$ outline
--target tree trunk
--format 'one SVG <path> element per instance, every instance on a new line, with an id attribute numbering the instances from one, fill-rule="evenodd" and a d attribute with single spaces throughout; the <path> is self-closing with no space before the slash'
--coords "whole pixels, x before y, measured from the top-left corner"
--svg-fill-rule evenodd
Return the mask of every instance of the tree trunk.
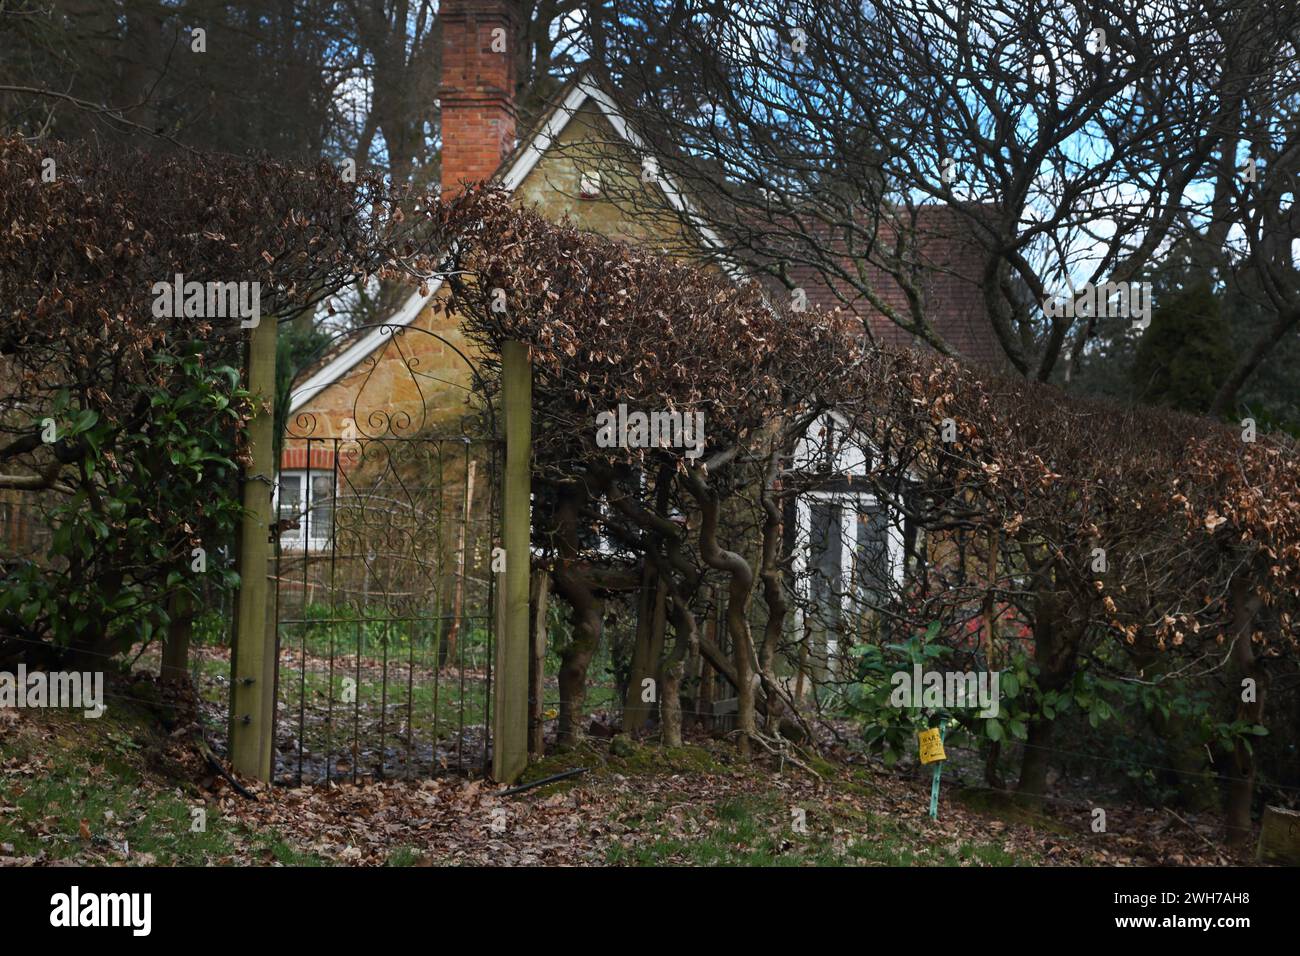
<path id="1" fill-rule="evenodd" d="M 987 745 L 985 757 L 984 776 L 985 783 L 990 789 L 1001 790 L 1005 789 L 1005 784 L 1000 775 L 998 766 L 1001 753 L 1001 742 L 991 741 Z M 1045 770 L 1044 772 L 1044 784 L 1045 782 Z"/>
<path id="2" fill-rule="evenodd" d="M 672 656 L 664 665 L 663 670 L 660 704 L 661 724 L 661 742 L 666 747 L 682 747 L 681 683 L 686 657 L 698 649 L 698 631 L 694 615 L 675 597 L 671 602 L 674 631 L 674 644 Z"/>
<path id="3" fill-rule="evenodd" d="M 705 637 L 698 637 L 701 654 L 736 691 L 739 697 L 739 685 L 733 661 L 714 643 Z M 777 694 L 781 697 L 785 716 L 781 717 L 780 729 L 782 734 L 790 739 L 800 740 L 809 738 L 809 728 L 798 721 L 798 712 L 793 706 L 793 700 L 778 687 Z M 764 695 L 755 693 L 755 708 L 758 713 L 766 713 L 769 703 Z M 758 686 L 759 681 L 754 677 L 751 670 L 751 683 Z"/>
<path id="4" fill-rule="evenodd" d="M 679 747 L 683 745 L 682 726 L 681 687 L 684 670 L 684 661 L 675 658 L 665 664 L 663 669 L 660 705 L 660 715 L 661 719 L 660 736 L 662 745 L 670 747 Z"/>
<path id="5" fill-rule="evenodd" d="M 579 561 L 577 523 L 581 500 L 586 494 L 585 487 L 574 485 L 561 489 L 557 512 L 559 556 L 552 576 L 556 591 L 571 606 L 572 639 L 560 652 L 561 664 L 558 676 L 560 700 L 557 745 L 562 750 L 571 749 L 581 742 L 583 735 L 582 721 L 585 701 L 587 670 L 599 644 L 603 622 L 603 603 L 592 586 L 590 571 Z"/>
<path id="6" fill-rule="evenodd" d="M 1071 627 L 1064 617 L 1066 594 L 1044 588 L 1037 592 L 1034 625 L 1035 660 L 1039 668 L 1038 685 L 1042 691 L 1061 690 L 1070 680 L 1076 670 L 1079 633 L 1077 627 Z M 1040 713 L 1029 719 L 1028 738 L 1025 744 L 1017 789 L 1020 794 L 1035 798 L 1045 796 L 1046 781 L 1050 760 L 1050 743 L 1053 733 L 1053 721 Z"/>
<path id="7" fill-rule="evenodd" d="M 697 716 L 703 728 L 710 731 L 714 728 L 713 711 L 715 692 L 716 673 L 703 649 L 700 647 L 700 686 L 697 698 Z M 716 611 L 709 613 L 705 627 L 706 639 L 716 644 L 718 628 L 718 616 Z"/>
<path id="8" fill-rule="evenodd" d="M 1252 590 L 1246 577 L 1238 577 L 1233 580 L 1231 588 L 1233 641 L 1231 656 L 1235 681 L 1230 690 L 1239 696 L 1236 719 L 1262 724 L 1267 677 L 1253 648 L 1252 637 L 1255 617 L 1261 605 L 1260 599 Z M 1242 846 L 1249 841 L 1252 831 L 1251 813 L 1256 770 L 1254 755 L 1242 740 L 1237 740 L 1229 767 L 1225 811 L 1228 840 L 1233 846 Z M 1248 679 L 1254 682 L 1254 701 L 1240 700 L 1245 695 L 1243 684 Z"/>
<path id="9" fill-rule="evenodd" d="M 588 592 L 586 597 L 577 599 L 565 595 L 573 606 L 572 620 L 574 629 L 573 640 L 560 652 L 561 664 L 558 675 L 560 700 L 557 745 L 561 750 L 570 749 L 578 745 L 583 737 L 582 721 L 584 716 L 587 672 L 599 644 L 603 615 L 603 603 Z"/>
<path id="10" fill-rule="evenodd" d="M 809 642 L 811 638 L 810 626 L 805 625 L 799 645 L 799 651 L 797 665 L 797 673 L 795 691 L 795 702 L 801 704 L 804 696 L 809 664 Z"/>
<path id="11" fill-rule="evenodd" d="M 657 680 L 664 645 L 666 625 L 666 583 L 647 560 L 638 601 L 638 617 L 633 652 L 624 704 L 623 731 L 630 734 L 644 728 L 655 712 L 654 702 L 643 700 L 643 680 Z M 655 696 L 658 700 L 667 693 L 663 688 L 655 687 Z"/>
<path id="12" fill-rule="evenodd" d="M 784 630 L 788 605 L 785 594 L 784 575 L 780 564 L 783 535 L 782 512 L 773 495 L 779 488 L 780 453 L 774 450 L 770 453 L 761 496 L 761 503 L 764 510 L 763 542 L 760 575 L 768 615 L 759 654 L 759 672 L 768 705 L 766 711 L 765 730 L 770 736 L 779 728 L 784 707 L 777 685 L 776 657 Z"/>
<path id="13" fill-rule="evenodd" d="M 748 758 L 752 750 L 752 738 L 757 732 L 756 709 L 756 678 L 752 661 L 753 647 L 746 613 L 753 582 L 753 573 L 748 563 L 739 554 L 721 549 L 716 540 L 718 501 L 709 495 L 701 530 L 701 550 L 706 564 L 730 574 L 725 620 L 727 633 L 731 641 L 737 700 L 736 728 L 738 732 L 738 748 L 742 757 Z"/>
<path id="14" fill-rule="evenodd" d="M 1277 313 L 1271 325 L 1250 346 L 1237 362 L 1217 391 L 1208 413 L 1212 417 L 1228 416 L 1240 390 L 1280 342 L 1300 321 L 1300 309 L 1288 309 Z"/>
<path id="15" fill-rule="evenodd" d="M 550 583 L 550 573 L 544 568 L 536 568 L 533 573 L 530 601 L 529 680 L 529 725 L 528 748 L 530 755 L 540 756 L 544 754 L 544 722 L 543 711 L 545 650 L 547 634 L 547 618 Z"/>
<path id="16" fill-rule="evenodd" d="M 172 596 L 169 602 L 169 614 L 170 620 L 167 636 L 163 646 L 160 676 L 164 682 L 188 683 L 189 678 L 188 667 L 191 636 L 193 629 L 194 614 L 192 604 L 187 595 L 177 593 Z"/>
<path id="17" fill-rule="evenodd" d="M 1054 722 L 1045 718 L 1040 717 L 1031 720 L 1028 726 L 1028 738 L 1025 745 L 1017 791 L 1021 794 L 1033 798 L 1042 797 L 1046 792 L 1046 780 L 1049 767 L 1050 744 L 1052 737 Z"/>

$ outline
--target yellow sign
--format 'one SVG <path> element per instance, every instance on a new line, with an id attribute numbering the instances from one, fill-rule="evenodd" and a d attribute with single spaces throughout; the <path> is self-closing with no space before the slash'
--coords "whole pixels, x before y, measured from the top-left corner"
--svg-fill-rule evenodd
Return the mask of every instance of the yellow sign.
<path id="1" fill-rule="evenodd" d="M 938 727 L 918 732 L 920 751 L 920 762 L 924 765 L 946 760 L 946 756 Z"/>

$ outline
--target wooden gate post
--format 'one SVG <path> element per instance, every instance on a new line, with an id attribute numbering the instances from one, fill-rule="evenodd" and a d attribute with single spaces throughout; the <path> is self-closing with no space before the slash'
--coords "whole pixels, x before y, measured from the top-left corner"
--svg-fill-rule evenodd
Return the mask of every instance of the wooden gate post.
<path id="1" fill-rule="evenodd" d="M 529 648 L 529 627 L 531 444 L 531 368 L 527 345 L 521 342 L 505 342 L 502 348 L 502 398 L 506 449 L 503 488 L 502 543 L 506 556 L 503 586 L 499 587 L 498 619 L 494 682 L 493 778 L 500 783 L 513 784 L 527 765 Z"/>
<path id="2" fill-rule="evenodd" d="M 254 410 L 247 431 L 250 464 L 245 473 L 242 495 L 245 514 L 241 521 L 238 561 L 240 584 L 236 615 L 237 628 L 232 652 L 230 730 L 231 763 L 236 771 L 264 782 L 271 779 L 273 766 L 276 658 L 276 636 L 274 624 L 268 624 L 268 579 L 272 491 L 277 464 L 274 460 L 274 411 L 277 328 L 274 317 L 266 316 L 252 330 L 248 350 L 248 389 L 253 395 Z"/>

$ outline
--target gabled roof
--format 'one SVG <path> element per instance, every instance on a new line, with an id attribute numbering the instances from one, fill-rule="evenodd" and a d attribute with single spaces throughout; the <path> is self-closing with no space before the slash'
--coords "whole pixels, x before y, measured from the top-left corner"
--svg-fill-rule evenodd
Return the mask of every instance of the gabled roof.
<path id="1" fill-rule="evenodd" d="M 541 124 L 521 142 L 493 177 L 493 181 L 512 194 L 518 188 L 582 108 L 589 103 L 594 103 L 619 137 L 640 154 L 650 152 L 644 140 L 632 129 L 618 109 L 612 96 L 602 88 L 594 76 L 586 74 L 571 82 Z M 442 287 L 442 278 L 436 278 L 428 284 L 426 295 L 416 291 L 381 328 L 375 328 L 326 362 L 290 392 L 290 414 L 297 411 L 379 348 L 392 333 L 392 326 L 407 326 L 413 322 Z M 723 248 L 720 238 L 696 211 L 692 203 L 666 174 L 660 174 L 658 183 L 672 209 L 693 225 L 705 245 L 717 252 Z M 725 270 L 734 278 L 740 277 L 739 269 L 724 261 Z"/>
<path id="2" fill-rule="evenodd" d="M 962 267 L 973 261 L 973 236 L 948 228 L 935 230 L 923 244 L 922 257 L 928 265 L 925 293 L 945 306 L 934 323 L 938 331 L 969 358 L 996 365 L 1002 358 L 982 306 L 978 277 Z M 515 192 L 583 107 L 594 103 L 619 138 L 640 155 L 654 155 L 652 150 L 626 119 L 612 95 L 591 73 L 577 77 L 561 90 L 555 105 L 504 161 L 492 180 L 510 193 Z M 389 320 L 324 362 L 290 392 L 290 413 L 295 412 L 381 347 L 393 328 L 412 324 L 442 286 L 441 278 L 429 282 L 426 294 L 414 293 Z M 910 345 L 911 336 L 870 307 L 846 284 L 831 280 L 808 264 L 793 266 L 791 273 L 807 293 L 810 304 L 830 310 L 847 302 L 852 313 L 859 314 L 859 303 L 878 340 L 885 344 Z M 661 172 L 657 182 L 672 210 L 691 225 L 706 249 L 714 252 L 728 277 L 740 282 L 746 273 L 723 251 L 727 245 L 669 173 Z M 873 281 L 883 298 L 905 315 L 907 307 L 903 291 L 879 266 L 869 266 Z M 928 223 L 947 220 L 951 227 L 958 217 L 955 210 L 937 206 L 922 211 Z"/>

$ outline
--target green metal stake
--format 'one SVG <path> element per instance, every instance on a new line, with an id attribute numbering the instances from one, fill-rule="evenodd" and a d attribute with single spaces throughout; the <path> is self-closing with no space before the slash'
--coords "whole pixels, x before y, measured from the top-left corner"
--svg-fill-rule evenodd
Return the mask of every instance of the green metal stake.
<path id="1" fill-rule="evenodd" d="M 944 761 L 940 760 L 935 762 L 933 773 L 929 814 L 932 819 L 937 819 L 938 803 L 941 770 Z M 946 737 L 946 721 L 941 719 L 939 725 L 941 745 Z"/>

